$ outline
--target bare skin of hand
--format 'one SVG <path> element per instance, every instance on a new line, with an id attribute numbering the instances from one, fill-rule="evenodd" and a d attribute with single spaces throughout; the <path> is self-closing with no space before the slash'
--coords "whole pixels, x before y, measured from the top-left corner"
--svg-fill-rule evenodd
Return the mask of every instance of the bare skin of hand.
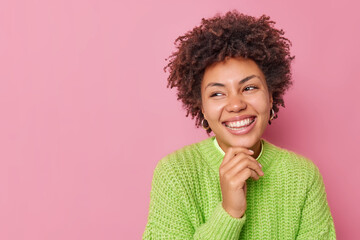
<path id="1" fill-rule="evenodd" d="M 223 200 L 222 205 L 226 212 L 228 212 L 232 217 L 236 218 L 240 218 L 244 215 L 246 208 L 246 180 L 251 177 L 253 179 L 258 181 L 259 177 L 265 175 L 261 169 L 261 165 L 252 157 L 253 151 L 240 147 L 232 147 L 234 148 L 229 148 L 225 155 L 219 170 L 220 182 Z"/>

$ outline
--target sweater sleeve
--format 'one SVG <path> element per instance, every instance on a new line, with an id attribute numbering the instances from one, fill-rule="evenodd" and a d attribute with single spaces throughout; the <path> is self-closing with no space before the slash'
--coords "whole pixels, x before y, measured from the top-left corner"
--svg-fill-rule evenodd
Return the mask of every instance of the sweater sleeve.
<path id="1" fill-rule="evenodd" d="M 239 239 L 241 229 L 245 222 L 246 216 L 244 215 L 241 219 L 234 218 L 225 211 L 220 203 L 216 206 L 208 221 L 198 226 L 194 226 L 188 213 L 190 210 L 189 202 L 180 181 L 176 177 L 170 165 L 165 162 L 160 161 L 154 172 L 150 196 L 150 200 L 148 220 L 143 236 L 143 240 L 174 239 L 209 239 L 224 240 Z"/>
<path id="2" fill-rule="evenodd" d="M 296 240 L 304 239 L 331 240 L 336 239 L 336 237 L 333 220 L 328 204 L 324 185 L 323 180 L 318 168 L 314 164 L 314 172 L 311 185 L 308 190 L 305 202 L 302 210 L 299 230 Z"/>

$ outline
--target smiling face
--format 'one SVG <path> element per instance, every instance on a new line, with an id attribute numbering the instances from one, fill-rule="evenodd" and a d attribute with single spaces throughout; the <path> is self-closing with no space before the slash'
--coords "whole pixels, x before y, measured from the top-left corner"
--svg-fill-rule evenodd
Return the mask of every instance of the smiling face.
<path id="1" fill-rule="evenodd" d="M 253 60 L 241 58 L 229 58 L 222 62 L 216 63 L 206 68 L 201 85 L 202 107 L 202 112 L 210 127 L 215 135 L 220 147 L 226 152 L 229 147 L 234 147 L 239 146 L 251 149 L 255 152 L 254 156 L 258 154 L 260 150 L 260 139 L 268 123 L 273 101 L 269 93 L 264 75 L 257 65 Z"/>

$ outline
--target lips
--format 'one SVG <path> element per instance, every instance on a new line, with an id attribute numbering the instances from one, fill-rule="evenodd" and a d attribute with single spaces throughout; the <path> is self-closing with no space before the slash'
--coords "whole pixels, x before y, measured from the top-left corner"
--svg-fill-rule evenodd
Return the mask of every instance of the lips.
<path id="1" fill-rule="evenodd" d="M 256 118 L 255 116 L 247 115 L 245 116 L 239 116 L 228 119 L 222 123 L 225 125 L 231 127 L 243 127 L 249 125 Z"/>
<path id="2" fill-rule="evenodd" d="M 233 128 L 240 128 L 245 127 L 251 124 L 255 119 L 254 117 L 250 117 L 252 118 L 248 118 L 238 121 L 225 122 L 225 126 Z"/>
<path id="3" fill-rule="evenodd" d="M 253 126 L 256 119 L 256 117 L 254 116 L 239 116 L 227 120 L 222 123 L 231 133 L 236 134 L 244 134 L 251 130 Z"/>

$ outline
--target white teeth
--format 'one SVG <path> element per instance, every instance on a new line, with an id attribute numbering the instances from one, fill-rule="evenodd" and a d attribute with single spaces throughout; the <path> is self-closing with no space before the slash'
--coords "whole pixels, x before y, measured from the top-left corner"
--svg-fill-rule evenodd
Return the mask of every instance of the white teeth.
<path id="1" fill-rule="evenodd" d="M 240 121 L 230 122 L 229 122 L 225 125 L 232 128 L 238 128 L 246 126 L 253 122 L 253 119 L 251 118 L 246 118 L 248 119 L 244 119 Z"/>

